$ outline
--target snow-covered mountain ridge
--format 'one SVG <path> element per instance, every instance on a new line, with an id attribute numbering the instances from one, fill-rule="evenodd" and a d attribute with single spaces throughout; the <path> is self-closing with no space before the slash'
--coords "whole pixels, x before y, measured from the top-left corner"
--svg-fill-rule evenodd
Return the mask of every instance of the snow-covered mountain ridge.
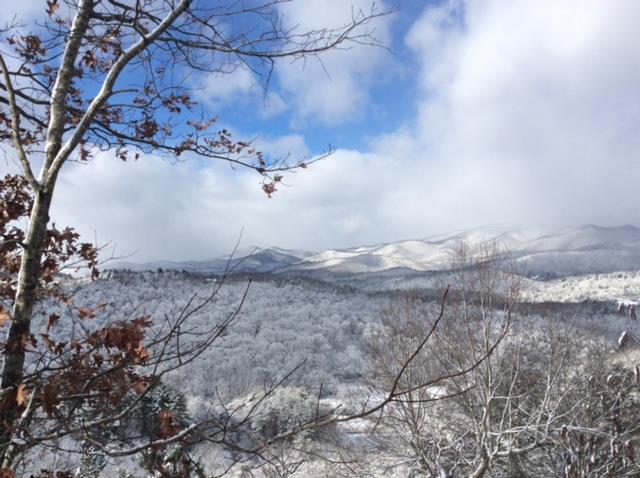
<path id="1" fill-rule="evenodd" d="M 193 272 L 220 274 L 226 272 L 245 272 L 270 273 L 301 261 L 315 253 L 304 251 L 290 250 L 274 247 L 263 249 L 255 246 L 235 251 L 232 255 L 203 260 L 183 261 L 157 261 L 144 263 L 128 262 L 118 262 L 113 264 L 108 268 L 115 269 L 128 269 L 136 271 L 141 271 L 162 269 L 171 270 L 183 270 Z"/>
<path id="2" fill-rule="evenodd" d="M 575 275 L 640 270 L 640 229 L 629 225 L 611 228 L 588 225 L 576 228 L 566 228 L 554 231 L 519 229 L 480 228 L 416 240 L 409 240 L 343 249 L 332 249 L 316 253 L 305 251 L 276 248 L 251 248 L 236 252 L 232 258 L 222 257 L 200 261 L 173 262 L 163 261 L 142 264 L 130 263 L 115 264 L 113 268 L 127 268 L 135 270 L 176 269 L 196 272 L 216 274 L 226 271 L 241 272 L 318 275 L 347 275 L 369 273 L 389 273 L 406 274 L 446 271 L 449 266 L 451 252 L 463 241 L 472 246 L 488 241 L 495 242 L 511 252 L 525 274 L 545 278 Z"/>

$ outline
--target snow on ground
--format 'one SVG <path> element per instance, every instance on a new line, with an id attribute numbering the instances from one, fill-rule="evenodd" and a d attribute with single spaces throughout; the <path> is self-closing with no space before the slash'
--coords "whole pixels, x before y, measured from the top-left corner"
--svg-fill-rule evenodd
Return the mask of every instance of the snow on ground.
<path id="1" fill-rule="evenodd" d="M 640 271 L 621 272 L 602 274 L 592 274 L 577 276 L 569 276 L 547 281 L 525 280 L 525 286 L 523 292 L 523 300 L 534 302 L 582 302 L 587 300 L 632 303 L 640 302 Z"/>

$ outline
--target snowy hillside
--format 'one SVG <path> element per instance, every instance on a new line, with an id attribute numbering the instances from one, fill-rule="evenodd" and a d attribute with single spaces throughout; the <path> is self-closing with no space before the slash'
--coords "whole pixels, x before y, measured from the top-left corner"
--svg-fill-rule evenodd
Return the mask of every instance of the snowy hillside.
<path id="1" fill-rule="evenodd" d="M 182 270 L 192 272 L 218 274 L 226 272 L 245 272 L 268 273 L 299 262 L 314 253 L 298 250 L 288 250 L 275 247 L 268 248 L 250 247 L 236 251 L 233 255 L 198 261 L 185 261 L 181 262 L 165 261 L 157 261 L 144 263 L 128 262 L 119 262 L 112 265 L 111 269 L 128 269 L 134 271 L 154 271 L 158 269 L 173 270 Z"/>
<path id="2" fill-rule="evenodd" d="M 562 277 L 640 271 L 640 229 L 632 226 L 608 228 L 589 225 L 581 227 L 549 231 L 526 229 L 481 228 L 419 239 L 314 253 L 306 251 L 281 249 L 275 247 L 263 249 L 255 247 L 237 251 L 232 258 L 223 257 L 200 261 L 177 262 L 161 261 L 146 264 L 126 263 L 115 264 L 113 268 L 138 271 L 163 269 L 168 270 L 182 270 L 206 274 L 218 274 L 228 271 L 244 273 L 258 273 L 300 275 L 370 290 L 414 288 L 428 288 L 433 284 L 434 276 L 440 276 L 449 269 L 452 251 L 463 241 L 471 246 L 487 242 L 495 242 L 512 254 L 521 272 L 532 279 L 546 281 Z M 623 283 L 611 287 L 624 287 Z M 612 281 L 619 281 L 615 276 Z"/>
<path id="3" fill-rule="evenodd" d="M 90 321 L 80 319 L 83 329 L 94 330 L 114 320 L 145 313 L 156 320 L 153 330 L 157 334 L 165 323 L 157 318 L 177 317 L 190 309 L 189 332 L 197 336 L 242 308 L 229 329 L 194 361 L 164 376 L 157 403 L 163 406 L 166 395 L 180 405 L 183 423 L 193 423 L 226 413 L 253 399 L 282 377 L 288 377 L 247 426 L 259 433 L 277 417 L 284 424 L 306 419 L 319 407 L 345 410 L 344 417 L 379 399 L 375 370 L 380 370 L 376 342 L 387 313 L 393 313 L 393 321 L 404 320 L 401 306 L 408 297 L 418 298 L 420 320 L 438 315 L 444 286 L 454 284 L 461 270 L 451 268 L 452 253 L 462 240 L 472 246 L 492 240 L 510 251 L 528 277 L 522 277 L 522 300 L 513 318 L 514 338 L 523 333 L 536 358 L 546 342 L 540 342 L 546 330 L 566 328 L 572 337 L 581 336 L 580 348 L 586 343 L 611 353 L 622 336 L 640 337 L 640 323 L 630 315 L 619 316 L 618 304 L 640 304 L 640 230 L 632 227 L 606 228 L 588 226 L 549 233 L 528 230 L 506 231 L 485 228 L 423 239 L 313 253 L 272 248 L 238 251 L 231 260 L 225 258 L 188 262 L 164 262 L 119 265 L 137 272 L 107 270 L 97 282 L 68 278 L 66 286 L 74 290 L 73 299 L 98 311 Z M 357 459 L 358 473 L 335 474 L 323 460 L 309 459 L 303 463 L 299 476 L 413 476 L 405 463 L 406 447 L 391 424 L 397 423 L 394 409 L 389 408 L 384 422 L 361 419 L 311 435 L 306 446 L 328 449 L 340 457 L 346 444 Z M 224 473 L 236 458 L 219 448 L 197 443 L 191 449 L 206 470 Z M 63 318 L 67 304 L 45 303 L 39 311 L 33 328 L 62 338 L 72 335 L 74 322 L 61 321 L 57 329 L 48 332 L 50 313 Z M 106 476 L 117 476 L 136 466 L 121 459 L 105 465 Z M 33 464 L 52 466 L 54 455 L 45 451 L 30 458 Z M 445 306 L 446 322 L 456 317 L 455 297 Z M 266 473 L 246 475 L 242 466 L 228 476 L 292 476 Z M 456 416 L 448 409 L 433 409 L 434 416 Z M 215 276 L 227 270 L 246 273 L 226 277 Z M 254 468 L 263 466 L 259 461 L 248 461 Z M 398 471 L 395 475 L 387 473 L 391 465 Z M 215 300 L 204 299 L 215 290 Z M 385 346 L 394 338 L 383 337 Z M 409 328 L 402 326 L 402 338 Z M 468 434 L 465 422 L 462 435 Z"/>
<path id="4" fill-rule="evenodd" d="M 198 309 L 188 322 L 193 331 L 207 330 L 243 303 L 238 319 L 214 346 L 210 347 L 195 361 L 163 377 L 163 390 L 174 394 L 176 402 L 184 405 L 183 418 L 187 423 L 198 422 L 233 407 L 303 363 L 301 368 L 291 375 L 260 414 L 270 417 L 305 417 L 309 407 L 343 408 L 347 414 L 358 410 L 362 402 L 371 403 L 379 398 L 371 387 L 375 362 L 371 344 L 384 311 L 402 294 L 367 292 L 289 276 L 266 275 L 253 281 L 245 300 L 246 278 L 231 276 L 218 292 L 215 300 Z M 572 324 L 573 330 L 603 339 L 608 344 L 614 344 L 624 330 L 640 336 L 639 322 L 616 316 L 614 305 L 601 303 L 551 304 L 539 303 L 559 297 L 569 302 L 579 299 L 608 300 L 609 296 L 640 292 L 640 273 L 618 273 L 543 281 L 527 280 L 531 293 L 524 298 L 538 303 L 524 304 L 514 323 L 523 322 L 530 340 L 532 330 L 542 330 L 555 320 Z M 178 272 L 126 272 L 110 271 L 94 283 L 69 281 L 69 287 L 77 287 L 73 300 L 99 310 L 94 318 L 82 324 L 93 331 L 111 321 L 142 314 L 157 318 L 176 316 L 195 296 L 199 301 L 208 296 L 217 283 L 201 275 Z M 342 476 L 401 477 L 412 476 L 406 464 L 398 466 L 396 454 L 404 458 L 406 453 L 396 431 L 384 428 L 379 433 L 380 421 L 377 415 L 374 420 L 361 419 L 341 425 L 325 435 L 318 434 L 304 443 L 337 453 L 354 453 L 346 474 L 335 474 L 328 461 L 308 459 L 297 475 L 245 474 L 241 468 L 228 475 L 238 478 L 284 476 Z M 193 451 L 207 471 L 225 470 L 234 457 L 208 445 L 195 444 Z M 66 304 L 44 303 L 37 315 L 34 330 L 46 330 L 48 313 L 65 314 Z M 136 465 L 123 459 L 105 461 L 105 473 L 96 476 L 129 476 L 124 471 L 136 469 Z M 33 467 L 54 466 L 56 462 L 67 459 L 73 464 L 74 456 L 59 456 L 45 451 L 31 458 Z M 61 321 L 52 333 L 62 336 L 72 335 L 72 321 Z M 436 317 L 440 306 L 439 301 L 423 303 L 425 317 Z M 630 288 L 613 287 L 617 280 L 629 282 Z M 595 288 L 602 289 L 602 296 L 592 297 L 589 291 Z M 352 474 L 352 465 L 368 472 Z M 429 277 L 425 272 L 412 277 Z M 393 464 L 396 473 L 387 472 Z"/>
<path id="5" fill-rule="evenodd" d="M 287 272 L 322 270 L 337 273 L 349 273 L 377 272 L 394 269 L 405 269 L 422 272 L 446 270 L 453 250 L 463 241 L 470 245 L 486 242 L 495 242 L 511 252 L 521 265 L 523 271 L 529 275 L 557 276 L 590 273 L 599 273 L 640 269 L 640 229 L 630 226 L 611 228 L 586 226 L 578 228 L 549 232 L 530 230 L 510 230 L 483 228 L 441 236 L 434 236 L 421 240 L 401 241 L 393 243 L 339 250 L 327 250 L 284 268 Z"/>

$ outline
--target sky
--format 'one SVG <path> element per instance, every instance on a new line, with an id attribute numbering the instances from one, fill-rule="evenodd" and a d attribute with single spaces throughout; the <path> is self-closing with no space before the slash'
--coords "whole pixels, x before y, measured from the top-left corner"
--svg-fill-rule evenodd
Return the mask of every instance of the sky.
<path id="1" fill-rule="evenodd" d="M 210 160 L 191 159 L 178 163 L 151 156 L 123 164 L 106 152 L 87 164 L 69 163 L 63 171 L 55 195 L 52 218 L 58 225 L 73 225 L 87 238 L 117 245 L 117 253 L 135 261 L 202 259 L 229 253 L 242 232 L 241 245 L 319 250 L 419 238 L 448 231 L 483 226 L 517 227 L 560 227 L 587 224 L 640 226 L 640 36 L 637 32 L 640 4 L 637 0 L 500 0 L 376 2 L 377 8 L 398 7 L 398 11 L 375 22 L 376 36 L 387 48 L 359 46 L 329 53 L 317 61 L 279 63 L 266 93 L 252 71 L 240 68 L 230 75 L 205 77 L 198 100 L 240 136 L 256 137 L 259 148 L 273 156 L 314 157 L 331 145 L 337 149 L 331 157 L 286 177 L 285 184 L 271 199 L 264 196 L 259 175 Z M 371 0 L 297 0 L 283 7 L 286 21 L 301 28 L 341 24 L 354 8 L 368 8 Z M 40 9 L 40 0 L 27 0 L 11 7 L 25 19 Z"/>

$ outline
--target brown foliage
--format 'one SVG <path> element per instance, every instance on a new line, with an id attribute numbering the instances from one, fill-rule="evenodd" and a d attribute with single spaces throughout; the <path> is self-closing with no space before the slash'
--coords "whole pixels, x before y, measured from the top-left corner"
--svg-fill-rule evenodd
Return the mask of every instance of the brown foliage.
<path id="1" fill-rule="evenodd" d="M 29 392 L 28 391 L 25 384 L 21 384 L 18 388 L 16 395 L 16 402 L 18 406 L 23 407 L 26 405 L 28 397 Z"/>
<path id="2" fill-rule="evenodd" d="M 33 193 L 25 177 L 18 175 L 6 175 L 0 182 L 0 299 L 7 299 L 12 301 L 16 292 L 17 279 L 26 233 L 21 227 L 21 220 L 27 218 L 33 205 Z M 85 263 L 89 270 L 93 279 L 98 278 L 98 249 L 90 243 L 80 242 L 78 233 L 69 227 L 60 230 L 53 224 L 47 231 L 39 279 L 40 293 L 53 295 L 60 294 L 61 290 L 54 285 L 57 274 L 66 266 L 79 260 Z M 0 314 L 0 321 L 7 318 Z"/>
<path id="3" fill-rule="evenodd" d="M 7 322 L 11 320 L 11 317 L 8 311 L 0 304 L 0 327 L 4 326 Z"/>
<path id="4" fill-rule="evenodd" d="M 159 413 L 159 420 L 160 438 L 167 438 L 175 435 L 181 431 L 181 428 L 173 412 L 169 410 L 164 410 Z"/>

